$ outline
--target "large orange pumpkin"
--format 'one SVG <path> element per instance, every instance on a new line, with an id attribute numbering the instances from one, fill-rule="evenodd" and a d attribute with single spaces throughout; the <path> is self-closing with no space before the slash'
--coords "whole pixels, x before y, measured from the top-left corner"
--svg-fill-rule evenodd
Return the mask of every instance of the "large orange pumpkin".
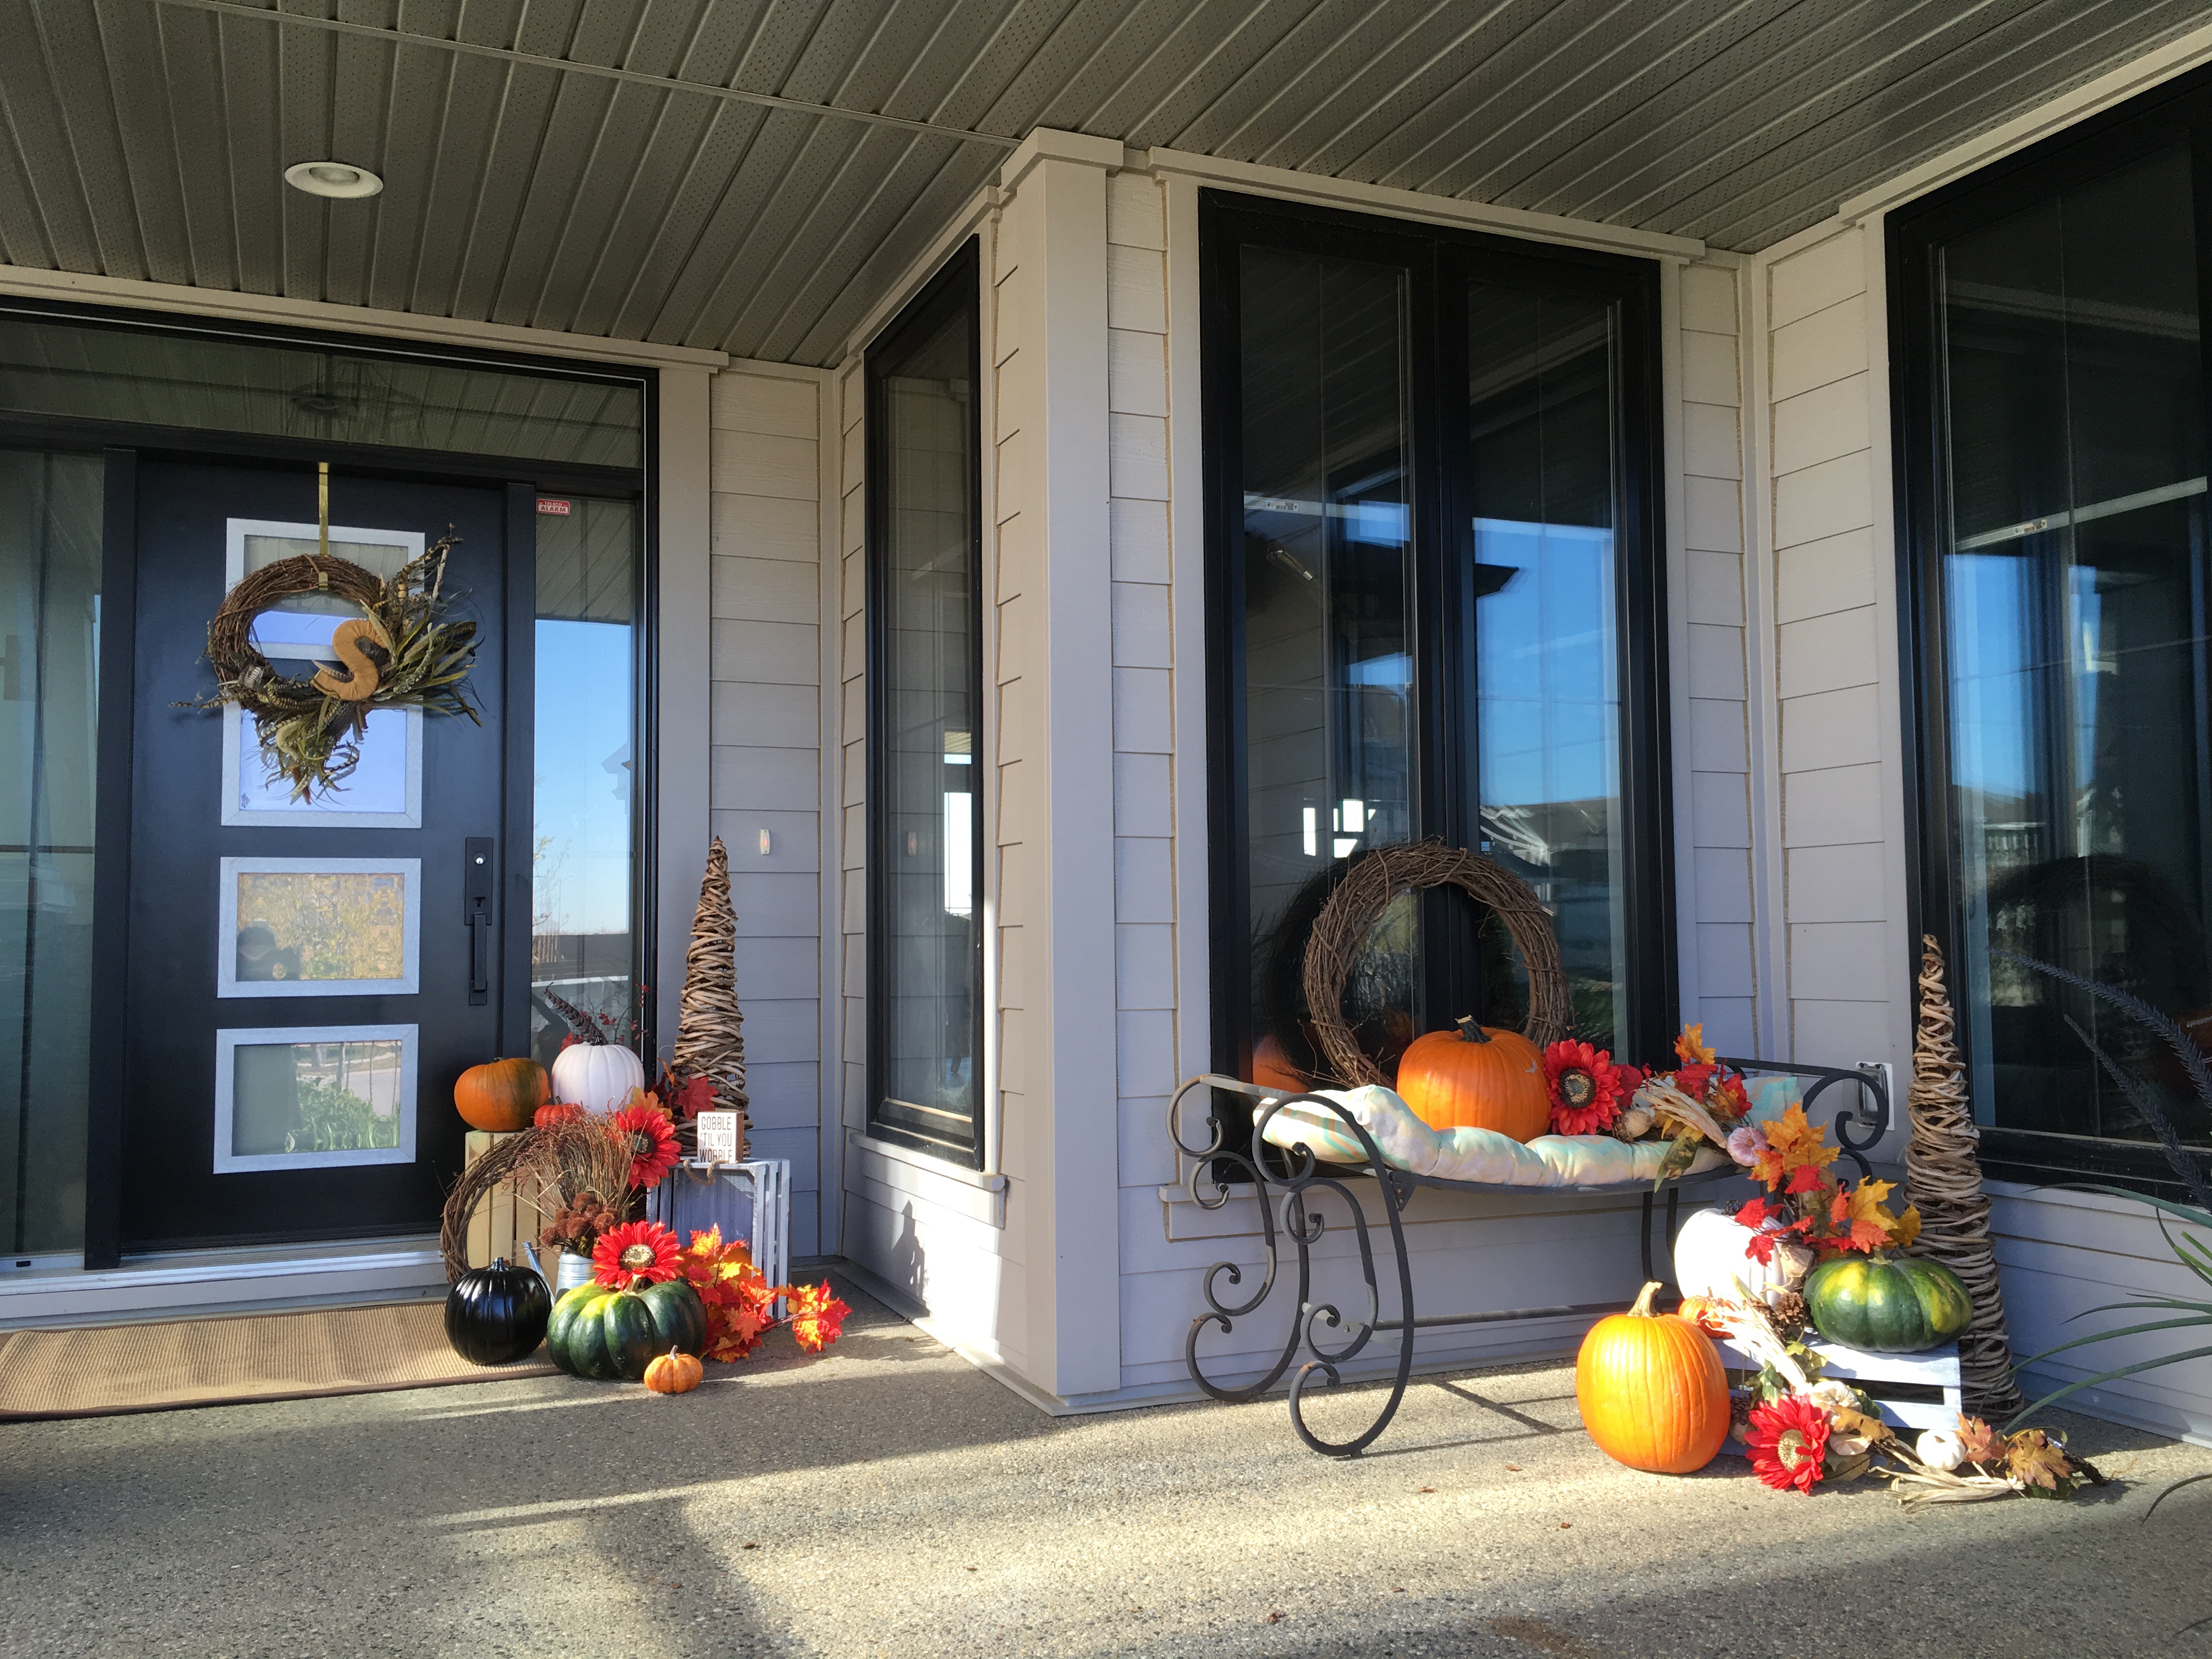
<path id="1" fill-rule="evenodd" d="M 1547 1132 L 1551 1109 L 1540 1049 L 1528 1038 L 1508 1030 L 1482 1028 L 1472 1017 L 1462 1017 L 1456 1030 L 1429 1033 L 1409 1044 L 1400 1061 L 1395 1090 L 1419 1118 L 1432 1128 L 1480 1127 L 1492 1130 L 1524 1143 Z"/>
<path id="2" fill-rule="evenodd" d="M 1661 1285 L 1656 1281 L 1645 1285 L 1631 1310 L 1601 1320 L 1588 1334 L 1577 1355 L 1575 1392 L 1583 1424 L 1594 1442 L 1617 1462 L 1647 1473 L 1686 1474 L 1701 1468 L 1717 1455 L 1729 1431 L 1729 1406 L 1725 1375 L 1712 1340 L 1689 1319 L 1652 1312 L 1652 1299 Z"/>
<path id="3" fill-rule="evenodd" d="M 472 1127 L 492 1133 L 508 1133 L 531 1127 L 536 1109 L 551 1099 L 550 1080 L 546 1070 L 533 1060 L 526 1058 L 497 1060 L 467 1069 L 454 1086 L 454 1101 L 458 1112 Z"/>

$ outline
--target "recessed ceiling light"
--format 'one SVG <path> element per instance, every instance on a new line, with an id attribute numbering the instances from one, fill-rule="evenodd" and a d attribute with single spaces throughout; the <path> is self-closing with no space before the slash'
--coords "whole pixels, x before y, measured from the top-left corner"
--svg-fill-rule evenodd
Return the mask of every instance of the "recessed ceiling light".
<path id="1" fill-rule="evenodd" d="M 308 194 L 335 198 L 356 198 L 374 196 L 384 188 L 380 177 L 362 167 L 331 161 L 299 162 L 285 169 L 285 182 Z"/>

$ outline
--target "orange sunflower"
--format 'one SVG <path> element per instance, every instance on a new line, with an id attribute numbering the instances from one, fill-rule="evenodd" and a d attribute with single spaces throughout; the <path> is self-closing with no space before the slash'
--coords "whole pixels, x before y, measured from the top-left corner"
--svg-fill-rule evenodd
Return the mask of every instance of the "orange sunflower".
<path id="1" fill-rule="evenodd" d="M 651 1191 L 680 1159 L 680 1149 L 672 1123 L 650 1096 L 634 1094 L 633 1103 L 612 1115 L 612 1123 L 629 1140 L 633 1159 L 629 1179 L 630 1186 L 640 1190 Z"/>
<path id="2" fill-rule="evenodd" d="M 620 1290 L 665 1282 L 676 1277 L 681 1266 L 681 1250 L 674 1234 L 657 1222 L 640 1221 L 623 1224 L 602 1233 L 594 1245 L 592 1255 L 595 1282 L 605 1287 Z"/>

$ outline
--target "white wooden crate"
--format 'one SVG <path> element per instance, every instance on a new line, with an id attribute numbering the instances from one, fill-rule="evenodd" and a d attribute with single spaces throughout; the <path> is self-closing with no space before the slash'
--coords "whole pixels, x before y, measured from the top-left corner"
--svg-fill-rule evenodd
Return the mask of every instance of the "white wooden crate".
<path id="1" fill-rule="evenodd" d="M 731 1164 L 691 1160 L 678 1164 L 647 1198 L 647 1217 L 666 1226 L 686 1245 L 692 1232 L 719 1227 L 725 1241 L 742 1240 L 750 1247 L 754 1264 L 772 1285 L 787 1281 L 791 1169 L 788 1159 L 769 1159 Z M 780 1299 L 775 1315 L 782 1316 L 784 1310 Z"/>
<path id="2" fill-rule="evenodd" d="M 1915 1354 L 1887 1354 L 1867 1352 L 1822 1340 L 1809 1345 L 1826 1361 L 1822 1375 L 1853 1382 L 1873 1398 L 1885 1420 L 1896 1426 L 1915 1429 L 1954 1428 L 1963 1407 L 1959 1355 L 1956 1343 Z M 1901 1384 L 1942 1389 L 1942 1401 L 1885 1399 L 1884 1384 Z M 1746 1353 L 1724 1339 L 1716 1339 L 1725 1367 L 1757 1373 L 1758 1366 Z"/>

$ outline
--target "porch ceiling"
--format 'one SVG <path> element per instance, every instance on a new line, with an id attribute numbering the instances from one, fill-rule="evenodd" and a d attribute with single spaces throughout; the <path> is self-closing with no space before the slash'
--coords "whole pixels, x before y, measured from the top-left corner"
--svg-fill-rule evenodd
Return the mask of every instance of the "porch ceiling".
<path id="1" fill-rule="evenodd" d="M 1838 200 L 2203 22 L 2204 0 L 0 0 L 0 254 L 12 264 L 704 347 L 771 361 L 832 362 L 862 314 L 1022 135 L 1037 125 L 1703 239 L 1720 247 L 1755 251 L 1826 216 Z M 281 184 L 286 164 L 331 156 L 374 167 L 387 187 L 372 201 L 321 203 Z"/>

